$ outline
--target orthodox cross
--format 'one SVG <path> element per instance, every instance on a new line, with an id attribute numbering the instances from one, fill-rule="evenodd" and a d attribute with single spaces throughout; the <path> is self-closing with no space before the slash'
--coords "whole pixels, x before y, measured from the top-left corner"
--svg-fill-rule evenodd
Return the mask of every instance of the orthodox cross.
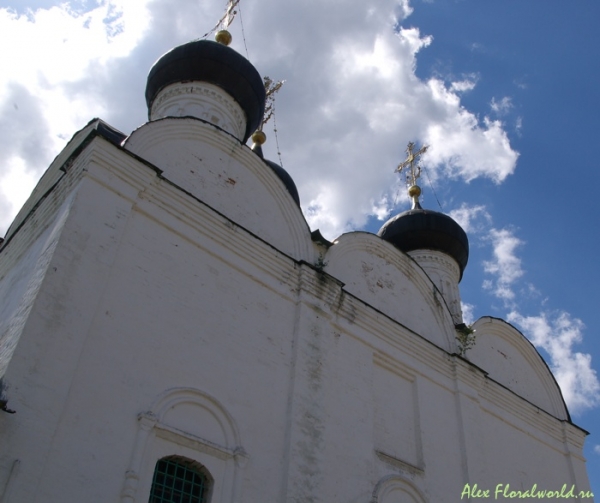
<path id="1" fill-rule="evenodd" d="M 275 98 L 275 94 L 278 92 L 285 82 L 285 80 L 279 81 L 275 81 L 267 76 L 263 77 L 264 82 L 266 98 L 265 110 L 261 124 L 259 128 L 262 130 L 263 126 L 267 123 L 274 114 Z"/>
<path id="2" fill-rule="evenodd" d="M 257 130 L 253 134 L 251 138 L 256 145 L 259 146 L 263 145 L 266 141 L 266 135 L 263 131 L 264 125 L 274 116 L 275 108 L 275 94 L 278 92 L 285 82 L 284 80 L 280 81 L 275 81 L 267 76 L 263 77 L 266 99 L 265 108 L 262 120 Z M 277 139 L 277 127 L 274 125 L 275 136 L 278 149 L 278 153 L 280 157 L 280 154 Z"/>
<path id="3" fill-rule="evenodd" d="M 421 172 L 421 168 L 418 164 L 418 158 L 424 154 L 427 150 L 429 146 L 424 146 L 416 152 L 414 150 L 415 145 L 413 142 L 409 142 L 406 150 L 407 154 L 407 159 L 398 166 L 395 171 L 401 173 L 405 168 L 409 168 L 406 174 L 406 180 L 408 187 L 408 194 L 412 201 L 412 209 L 421 209 L 419 201 L 419 197 L 421 194 L 421 189 L 417 184 L 417 180 L 419 179 Z"/>
<path id="4" fill-rule="evenodd" d="M 424 146 L 418 151 L 414 152 L 415 145 L 413 142 L 409 142 L 406 150 L 407 154 L 407 159 L 398 166 L 395 171 L 401 173 L 406 168 L 408 168 L 409 173 L 406 173 L 406 178 L 408 185 L 412 186 L 416 185 L 417 181 L 420 176 L 421 168 L 418 164 L 418 158 L 426 152 L 429 146 Z"/>
<path id="5" fill-rule="evenodd" d="M 237 12 L 235 9 L 240 1 L 238 0 L 229 0 L 227 6 L 226 11 L 222 19 L 220 20 L 222 24 L 222 29 L 227 29 L 232 22 Z"/>

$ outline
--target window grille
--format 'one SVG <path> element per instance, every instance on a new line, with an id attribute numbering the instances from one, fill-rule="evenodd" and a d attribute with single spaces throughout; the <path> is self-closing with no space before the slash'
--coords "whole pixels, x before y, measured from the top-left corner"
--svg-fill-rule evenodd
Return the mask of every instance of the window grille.
<path id="1" fill-rule="evenodd" d="M 208 503 L 208 498 L 211 480 L 209 475 L 204 468 L 191 461 L 176 457 L 169 457 L 158 460 L 155 469 L 150 496 L 149 503 Z"/>

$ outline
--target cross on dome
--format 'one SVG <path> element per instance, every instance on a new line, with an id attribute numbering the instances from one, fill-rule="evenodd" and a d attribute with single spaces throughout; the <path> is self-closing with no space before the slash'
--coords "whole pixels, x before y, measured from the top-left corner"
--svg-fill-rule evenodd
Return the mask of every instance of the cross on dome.
<path id="1" fill-rule="evenodd" d="M 418 151 L 414 152 L 415 145 L 413 142 L 409 142 L 406 149 L 407 155 L 407 159 L 397 166 L 395 172 L 401 173 L 406 167 L 408 170 L 406 177 L 407 185 L 409 185 L 408 192 L 413 201 L 413 208 L 420 208 L 420 204 L 418 199 L 421 193 L 421 188 L 417 185 L 417 181 L 420 177 L 421 172 L 421 168 L 418 163 L 418 159 L 428 150 L 429 146 L 422 146 Z"/>

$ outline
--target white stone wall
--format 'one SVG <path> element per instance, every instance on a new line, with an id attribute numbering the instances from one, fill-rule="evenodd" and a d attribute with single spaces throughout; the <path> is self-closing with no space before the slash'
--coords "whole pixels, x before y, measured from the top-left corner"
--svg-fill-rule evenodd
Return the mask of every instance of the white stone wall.
<path id="1" fill-rule="evenodd" d="M 88 145 L 70 175 L 79 177 L 68 212 L 53 239 L 54 247 L 5 375 L 14 415 L 0 414 L 0 494 L 5 493 L 3 502 L 147 502 L 156 459 L 174 453 L 203 463 L 215 480 L 211 503 L 279 501 L 295 502 L 458 502 L 466 483 L 489 487 L 506 482 L 517 488 L 553 488 L 564 483 L 588 490 L 582 447 L 585 434 L 566 420 L 566 412 L 520 398 L 529 388 L 511 389 L 497 376 L 457 355 L 452 315 L 429 277 L 409 258 L 374 236 L 347 235 L 327 251 L 313 246 L 275 177 L 261 172 L 244 146 L 216 166 L 201 165 L 204 186 L 197 177 L 189 186 L 157 157 L 157 170 L 98 138 Z M 216 188 L 222 169 L 231 169 L 237 183 L 227 199 Z M 17 271 L 34 262 L 35 244 L 15 267 Z M 58 192 L 41 205 L 39 210 L 67 199 Z M 183 159 L 173 144 L 161 156 Z M 264 197 L 254 202 L 250 195 L 262 182 Z M 58 221 L 58 212 L 48 212 L 46 226 Z M 23 240 L 35 230 L 23 227 Z M 519 364 L 537 365 L 529 357 Z M 8 245 L 18 247 L 19 235 Z M 205 149 L 215 153 L 213 141 Z"/>

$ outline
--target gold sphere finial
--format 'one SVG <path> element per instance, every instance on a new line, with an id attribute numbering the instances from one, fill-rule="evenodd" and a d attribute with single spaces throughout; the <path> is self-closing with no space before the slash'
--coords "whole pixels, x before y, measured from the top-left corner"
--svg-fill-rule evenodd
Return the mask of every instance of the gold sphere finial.
<path id="1" fill-rule="evenodd" d="M 229 31 L 225 30 L 219 30 L 215 35 L 215 39 L 217 42 L 226 46 L 229 46 L 232 40 L 232 36 Z"/>
<path id="2" fill-rule="evenodd" d="M 411 197 L 416 197 L 418 198 L 421 194 L 421 188 L 417 185 L 413 185 L 408 188 L 408 195 Z"/>
<path id="3" fill-rule="evenodd" d="M 251 138 L 254 143 L 258 145 L 263 145 L 266 141 L 267 138 L 265 133 L 261 130 L 257 130 L 252 134 Z"/>

